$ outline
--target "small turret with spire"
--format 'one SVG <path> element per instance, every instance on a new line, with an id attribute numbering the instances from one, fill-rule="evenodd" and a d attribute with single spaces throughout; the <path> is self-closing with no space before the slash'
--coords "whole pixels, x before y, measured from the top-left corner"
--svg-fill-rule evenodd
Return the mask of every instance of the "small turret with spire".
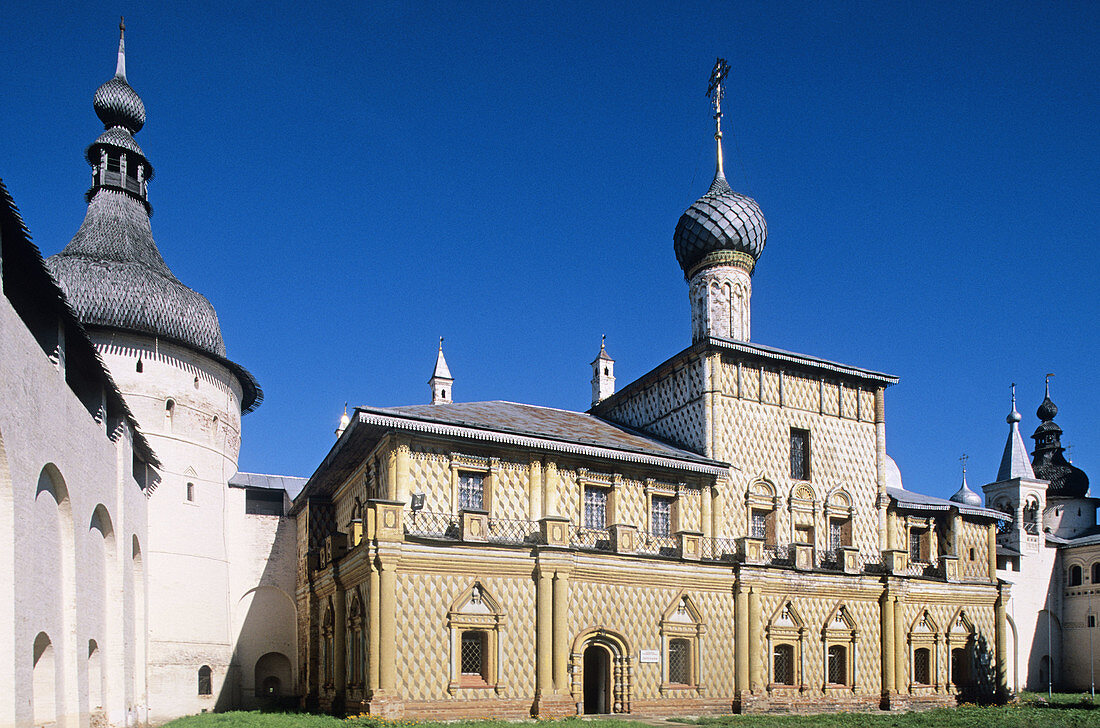
<path id="1" fill-rule="evenodd" d="M 452 386 L 454 381 L 443 353 L 443 337 L 440 336 L 437 358 L 434 370 L 429 382 L 432 393 L 432 405 L 452 403 Z"/>
<path id="2" fill-rule="evenodd" d="M 1009 424 L 1009 433 L 997 475 L 996 481 L 1004 481 L 1016 478 L 1035 478 L 1019 428 L 1019 424 L 1022 418 L 1016 407 L 1015 383 L 1011 384 L 1011 410 L 1005 421 Z"/>
<path id="3" fill-rule="evenodd" d="M 350 418 L 347 409 L 347 402 L 345 402 L 342 416 L 341 416 L 339 425 L 335 432 L 336 437 L 339 438 L 350 424 Z"/>
<path id="4" fill-rule="evenodd" d="M 591 364 L 593 370 L 592 385 L 592 406 L 594 406 L 614 393 L 615 389 L 614 360 L 607 354 L 605 346 L 606 342 L 606 334 L 601 339 L 601 346 L 600 351 L 596 358 Z"/>

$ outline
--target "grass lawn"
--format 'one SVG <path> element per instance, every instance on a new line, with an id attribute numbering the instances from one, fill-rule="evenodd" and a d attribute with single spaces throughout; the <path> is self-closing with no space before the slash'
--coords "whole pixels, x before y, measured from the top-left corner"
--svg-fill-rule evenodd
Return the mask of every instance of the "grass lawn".
<path id="1" fill-rule="evenodd" d="M 1088 694 L 1058 694 L 1047 704 L 1045 694 L 1024 693 L 1016 703 L 1006 706 L 989 707 L 965 706 L 953 709 L 939 709 L 915 713 L 838 713 L 801 716 L 775 715 L 719 716 L 690 719 L 673 719 L 670 723 L 689 723 L 705 728 L 986 728 L 1100 728 L 1100 701 L 1094 706 Z M 534 721 L 519 723 L 490 720 L 447 723 L 390 720 L 368 717 L 342 719 L 321 715 L 282 713 L 230 712 L 215 714 L 210 713 L 182 718 L 166 724 L 165 728 L 410 728 L 529 728 Z M 626 719 L 593 719 L 569 718 L 555 721 L 537 721 L 551 728 L 652 728 L 652 725 Z"/>

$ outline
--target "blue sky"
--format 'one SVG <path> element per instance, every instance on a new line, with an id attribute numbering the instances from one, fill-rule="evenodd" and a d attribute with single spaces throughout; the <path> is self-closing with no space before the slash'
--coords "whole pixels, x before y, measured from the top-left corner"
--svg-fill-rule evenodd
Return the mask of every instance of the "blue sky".
<path id="1" fill-rule="evenodd" d="M 770 225 L 768 243 L 753 278 L 753 341 L 900 375 L 901 383 L 888 391 L 887 441 L 909 488 L 946 496 L 958 487 L 960 454 L 969 453 L 972 486 L 992 480 L 1004 445 L 1009 382 L 1018 382 L 1025 438 L 1034 429 L 1046 371 L 1073 460 L 1100 484 L 1097 263 L 1100 179 L 1100 3 L 696 3 L 462 3 L 440 8 L 402 3 L 152 3 L 22 3 L 7 9 L 0 33 L 3 176 L 44 254 L 60 251 L 81 223 L 90 173 L 81 153 L 102 129 L 91 107 L 92 92 L 113 74 L 119 13 L 127 17 L 128 76 L 147 106 L 148 122 L 137 138 L 158 172 L 150 187 L 154 236 L 177 277 L 213 301 L 231 357 L 255 373 L 267 393 L 264 406 L 244 419 L 242 470 L 309 475 L 328 449 L 343 405 L 426 403 L 437 338 L 444 334 L 458 400 L 504 399 L 583 410 L 589 402 L 590 363 L 605 332 L 621 384 L 645 373 L 690 343 L 688 292 L 672 252 L 672 233 L 681 211 L 706 190 L 713 173 L 712 121 L 704 91 L 716 55 L 732 65 L 725 112 L 727 175 L 734 188 L 757 199 Z"/>

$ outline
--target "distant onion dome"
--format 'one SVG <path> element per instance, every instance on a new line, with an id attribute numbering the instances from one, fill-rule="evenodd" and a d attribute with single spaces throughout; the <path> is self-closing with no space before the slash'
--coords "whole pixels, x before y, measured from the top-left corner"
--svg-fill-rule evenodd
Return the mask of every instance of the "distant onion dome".
<path id="1" fill-rule="evenodd" d="M 981 496 L 974 491 L 968 486 L 964 468 L 962 483 L 958 491 L 948 499 L 966 506 L 979 507 L 983 505 Z"/>
<path id="2" fill-rule="evenodd" d="M 674 248 L 678 263 L 689 280 L 694 272 L 705 266 L 723 264 L 741 267 L 751 274 L 766 244 L 767 228 L 763 213 L 754 199 L 732 191 L 720 167 L 708 192 L 691 205 L 679 219 L 674 235 Z"/>
<path id="3" fill-rule="evenodd" d="M 1064 456 L 1064 449 L 1060 444 L 1061 428 L 1052 420 L 1058 414 L 1058 408 L 1049 397 L 1049 380 L 1048 378 L 1045 397 L 1037 410 L 1037 415 L 1042 421 L 1032 436 L 1036 444 L 1032 462 L 1035 477 L 1050 482 L 1047 492 L 1048 498 L 1081 498 L 1087 496 L 1089 489 L 1089 479 L 1085 473 L 1068 462 Z"/>

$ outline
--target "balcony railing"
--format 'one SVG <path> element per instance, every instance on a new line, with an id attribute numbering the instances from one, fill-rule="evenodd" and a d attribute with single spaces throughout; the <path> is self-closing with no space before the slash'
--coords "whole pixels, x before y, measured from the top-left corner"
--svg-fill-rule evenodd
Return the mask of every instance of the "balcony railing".
<path id="1" fill-rule="evenodd" d="M 624 553 L 666 558 L 689 558 L 707 562 L 734 563 L 746 560 L 744 539 L 689 537 L 695 539 L 698 553 L 683 554 L 683 534 L 660 535 L 619 526 L 606 530 L 567 525 L 568 546 L 579 550 L 609 552 L 620 550 Z M 425 511 L 404 511 L 404 534 L 408 537 L 455 541 L 466 539 L 470 541 L 513 546 L 529 546 L 544 543 L 541 522 L 518 519 L 485 518 L 484 535 L 476 538 L 464 536 L 463 515 Z M 749 563 L 794 568 L 796 549 L 810 548 L 812 556 L 808 563 L 802 559 L 797 568 L 845 573 L 845 551 L 849 556 L 848 573 L 885 573 L 885 568 L 881 554 L 853 554 L 851 550 L 822 550 L 788 544 L 761 544 L 759 553 L 761 560 Z M 901 573 L 914 576 L 939 576 L 938 565 L 913 562 Z M 615 528 L 628 528 L 634 535 L 629 549 L 623 549 L 617 540 Z"/>

